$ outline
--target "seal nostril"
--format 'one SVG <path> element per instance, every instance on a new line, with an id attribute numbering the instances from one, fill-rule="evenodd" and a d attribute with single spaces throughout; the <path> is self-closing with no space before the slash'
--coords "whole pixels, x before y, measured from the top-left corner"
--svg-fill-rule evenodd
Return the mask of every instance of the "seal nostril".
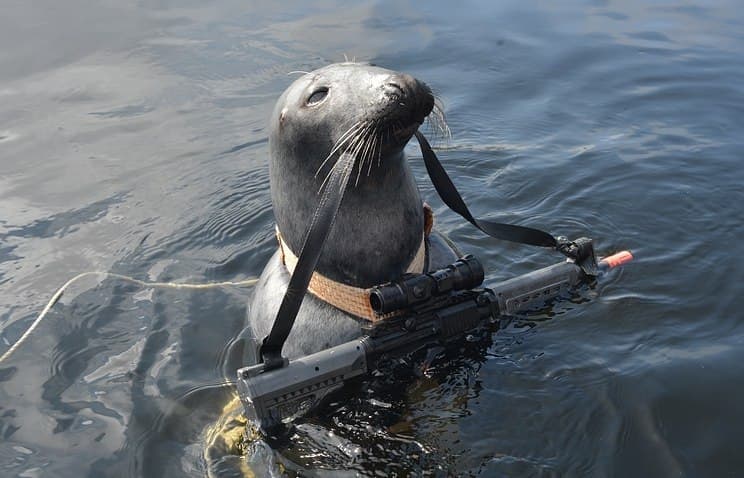
<path id="1" fill-rule="evenodd" d="M 402 86 L 397 83 L 393 82 L 389 82 L 385 85 L 396 91 L 398 94 L 403 95 L 404 93 Z"/>

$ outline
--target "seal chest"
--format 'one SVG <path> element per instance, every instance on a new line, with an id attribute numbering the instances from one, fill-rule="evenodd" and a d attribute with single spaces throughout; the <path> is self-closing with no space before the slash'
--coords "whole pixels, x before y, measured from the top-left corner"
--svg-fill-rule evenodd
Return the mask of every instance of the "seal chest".
<path id="1" fill-rule="evenodd" d="M 458 256 L 437 234 L 426 236 L 424 207 L 412 173 L 402 149 L 434 107 L 434 96 L 425 84 L 408 75 L 365 64 L 342 63 L 328 66 L 300 77 L 279 98 L 270 123 L 270 182 L 273 210 L 282 247 L 269 261 L 256 288 L 248 319 L 256 338 L 262 338 L 270 329 L 289 280 L 286 258 L 298 255 L 320 199 L 319 191 L 335 162 L 343 152 L 353 155 L 355 163 L 350 182 L 316 268 L 316 275 L 341 288 L 360 290 L 398 278 L 413 267 L 423 269 L 444 266 Z M 285 348 L 288 356 L 311 353 L 356 337 L 360 334 L 358 314 L 345 312 L 307 293 Z M 429 261 L 424 260 L 428 248 Z"/>

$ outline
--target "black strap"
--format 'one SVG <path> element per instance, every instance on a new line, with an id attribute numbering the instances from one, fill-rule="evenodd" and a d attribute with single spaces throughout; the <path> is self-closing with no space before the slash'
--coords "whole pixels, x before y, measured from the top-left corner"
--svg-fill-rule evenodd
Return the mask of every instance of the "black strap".
<path id="1" fill-rule="evenodd" d="M 270 333 L 264 339 L 260 351 L 265 371 L 283 366 L 283 360 L 281 353 L 284 344 L 291 330 L 321 253 L 324 244 L 334 222 L 354 164 L 354 156 L 348 153 L 344 153 L 335 164 L 322 191 L 320 202 L 314 214 L 299 254 L 299 258 L 289 283 Z"/>
<path id="2" fill-rule="evenodd" d="M 445 204 L 483 232 L 492 237 L 513 242 L 545 247 L 558 248 L 562 242 L 550 234 L 537 229 L 521 226 L 493 222 L 474 218 L 470 212 L 461 196 L 444 169 L 423 134 L 418 131 L 415 134 L 420 145 L 427 171 L 436 190 Z"/>

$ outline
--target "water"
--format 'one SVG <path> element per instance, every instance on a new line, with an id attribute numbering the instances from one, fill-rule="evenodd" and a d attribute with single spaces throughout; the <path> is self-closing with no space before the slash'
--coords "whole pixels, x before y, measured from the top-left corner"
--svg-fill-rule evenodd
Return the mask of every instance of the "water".
<path id="1" fill-rule="evenodd" d="M 290 443 L 231 442 L 241 420 L 229 406 L 233 389 L 221 385 L 228 343 L 242 327 L 251 290 L 234 288 L 205 291 L 143 290 L 108 278 L 73 285 L 33 336 L 0 370 L 0 476 L 203 476 L 209 470 L 229 477 L 250 465 L 259 477 L 269 472 L 407 475 L 554 476 L 739 476 L 741 471 L 744 318 L 738 300 L 744 275 L 742 157 L 744 142 L 744 16 L 738 2 L 590 1 L 551 2 L 323 3 L 251 2 L 29 2 L 5 1 L 0 30 L 0 353 L 28 327 L 57 287 L 79 271 L 106 270 L 152 280 L 217 281 L 257 276 L 275 248 L 267 178 L 267 120 L 276 98 L 295 77 L 288 72 L 313 69 L 348 56 L 415 74 L 443 97 L 453 138 L 440 144 L 439 155 L 475 213 L 572 236 L 591 234 L 602 253 L 631 248 L 639 260 L 601 283 L 584 303 L 565 303 L 495 337 L 492 346 L 439 362 L 427 377 L 411 377 L 405 390 L 391 390 L 379 379 L 347 394 L 345 402 L 301 423 Z M 438 227 L 487 265 L 489 281 L 504 278 L 559 260 L 555 254 L 489 240 L 442 205 L 425 177 L 421 161 L 413 159 L 423 195 L 435 208 Z"/>

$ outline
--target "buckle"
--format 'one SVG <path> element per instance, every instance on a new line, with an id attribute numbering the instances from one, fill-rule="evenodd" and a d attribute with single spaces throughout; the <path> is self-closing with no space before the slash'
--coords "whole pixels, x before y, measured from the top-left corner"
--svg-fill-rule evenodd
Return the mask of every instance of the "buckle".
<path id="1" fill-rule="evenodd" d="M 556 237 L 557 243 L 556 250 L 562 253 L 577 264 L 586 275 L 594 277 L 598 275 L 598 270 L 596 258 L 593 245 L 593 239 L 582 237 L 572 241 L 563 236 Z"/>

